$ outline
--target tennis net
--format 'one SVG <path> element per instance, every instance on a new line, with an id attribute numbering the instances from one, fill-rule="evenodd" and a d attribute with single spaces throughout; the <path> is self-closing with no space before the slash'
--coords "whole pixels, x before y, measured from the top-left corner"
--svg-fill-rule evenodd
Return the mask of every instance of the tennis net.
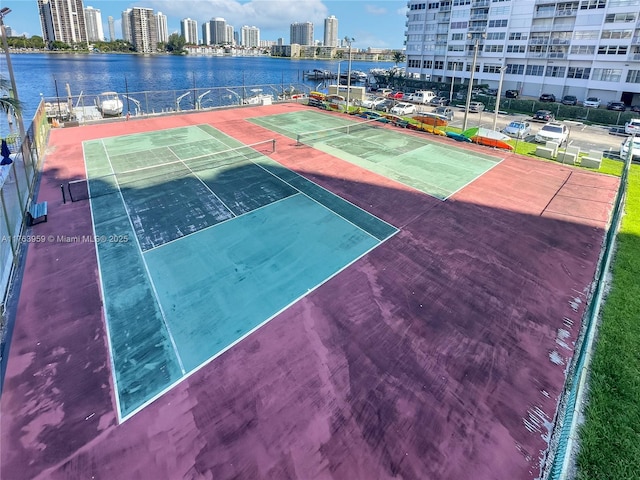
<path id="1" fill-rule="evenodd" d="M 370 119 L 365 121 L 337 127 L 314 131 L 304 132 L 297 135 L 296 144 L 301 145 L 305 144 L 310 145 L 314 143 L 325 141 L 332 138 L 356 134 L 358 132 L 378 128 L 381 126 L 377 119 Z"/>
<path id="2" fill-rule="evenodd" d="M 252 144 L 201 155 L 195 157 L 168 162 L 86 179 L 70 181 L 67 185 L 69 196 L 72 202 L 113 194 L 117 194 L 120 190 L 128 188 L 137 188 L 141 189 L 159 185 L 177 178 L 187 177 L 202 172 L 208 172 L 216 170 L 222 170 L 257 160 L 263 156 L 276 152 L 276 139 L 271 139 Z"/>

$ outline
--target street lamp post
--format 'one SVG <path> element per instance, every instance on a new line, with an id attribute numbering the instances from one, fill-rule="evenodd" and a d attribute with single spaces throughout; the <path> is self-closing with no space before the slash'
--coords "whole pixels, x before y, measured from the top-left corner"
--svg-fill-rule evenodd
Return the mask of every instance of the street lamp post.
<path id="1" fill-rule="evenodd" d="M 497 92 L 495 108 L 493 124 L 493 130 L 496 130 L 498 116 L 500 100 L 504 77 L 504 74 L 507 68 L 504 64 L 500 69 L 500 79 L 498 88 Z"/>
<path id="2" fill-rule="evenodd" d="M 470 73 L 470 78 L 468 86 L 467 91 L 466 103 L 462 130 L 463 132 L 467 129 L 467 125 L 469 109 L 471 99 L 474 76 L 476 67 L 477 59 L 479 44 L 479 39 L 476 37 L 474 47 L 474 53 L 472 65 Z"/>
<path id="3" fill-rule="evenodd" d="M 449 101 L 450 103 L 451 104 L 453 100 L 453 94 L 455 78 L 455 72 L 457 68 L 457 62 L 453 62 L 453 72 L 451 78 L 450 97 Z"/>
<path id="4" fill-rule="evenodd" d="M 354 39 L 349 37 L 345 37 L 345 41 L 347 42 L 349 48 L 348 67 L 347 85 L 346 108 L 346 112 L 349 113 L 350 93 L 351 76 L 352 48 L 352 43 Z"/>
<path id="5" fill-rule="evenodd" d="M 11 61 L 4 22 L 4 17 L 11 12 L 11 8 L 5 7 L 0 10 L 0 32 L 2 39 L 2 43 L 5 53 L 7 65 L 12 91 L 13 98 L 18 102 L 19 102 L 18 92 Z M 26 133 L 21 112 L 19 108 L 13 112 L 17 120 L 19 129 L 21 147 L 23 159 L 28 160 L 25 164 L 30 164 L 30 154 L 26 144 Z"/>

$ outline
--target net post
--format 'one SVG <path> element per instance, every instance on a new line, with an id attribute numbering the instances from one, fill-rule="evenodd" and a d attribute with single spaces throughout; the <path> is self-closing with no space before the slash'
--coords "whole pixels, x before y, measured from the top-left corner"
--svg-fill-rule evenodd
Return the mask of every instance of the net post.
<path id="1" fill-rule="evenodd" d="M 63 204 L 66 204 L 66 198 L 64 188 L 64 184 L 60 184 L 61 191 L 62 195 Z"/>
<path id="2" fill-rule="evenodd" d="M 300 140 L 300 136 L 302 135 L 298 134 L 297 133 L 296 140 L 296 144 L 294 145 L 299 146 L 303 145 L 302 144 Z"/>
<path id="3" fill-rule="evenodd" d="M 276 151 L 276 139 L 274 139 L 276 138 L 272 139 L 272 153 L 275 153 Z"/>

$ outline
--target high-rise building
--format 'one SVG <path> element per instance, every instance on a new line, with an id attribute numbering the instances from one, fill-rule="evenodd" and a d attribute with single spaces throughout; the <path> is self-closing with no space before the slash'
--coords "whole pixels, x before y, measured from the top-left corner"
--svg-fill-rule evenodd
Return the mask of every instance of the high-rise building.
<path id="1" fill-rule="evenodd" d="M 332 15 L 324 20 L 324 46 L 334 47 L 338 47 L 338 19 Z"/>
<path id="2" fill-rule="evenodd" d="M 158 41 L 157 20 L 152 8 L 133 7 L 128 18 L 129 27 L 131 34 L 131 43 L 136 51 L 142 53 L 152 53 L 156 51 Z"/>
<path id="3" fill-rule="evenodd" d="M 204 22 L 202 25 L 202 44 L 205 45 L 211 45 L 211 23 L 209 22 Z"/>
<path id="4" fill-rule="evenodd" d="M 63 42 L 71 45 L 81 43 L 86 43 L 88 39 L 85 21 L 84 9 L 82 0 L 38 0 L 38 6 L 43 38 L 46 43 L 57 41 Z"/>
<path id="5" fill-rule="evenodd" d="M 167 17 L 166 15 L 159 11 L 156 15 L 157 23 L 158 41 L 161 42 L 167 43 L 169 40 Z"/>
<path id="6" fill-rule="evenodd" d="M 85 19 L 88 41 L 104 41 L 104 35 L 101 16 L 101 11 L 90 6 L 87 6 L 84 10 Z"/>
<path id="7" fill-rule="evenodd" d="M 108 24 L 110 41 L 114 42 L 116 38 L 115 33 L 115 26 L 114 19 L 112 16 L 108 16 Z"/>
<path id="8" fill-rule="evenodd" d="M 467 82 L 475 64 L 474 82 L 508 90 L 517 90 L 523 95 L 537 97 L 543 93 L 552 93 L 558 98 L 571 94 L 581 100 L 594 95 L 604 101 L 623 101 L 628 105 L 640 103 L 640 35 L 638 1 L 572 0 L 520 0 L 516 1 L 452 0 L 433 2 L 409 0 L 407 5 L 406 40 L 406 72 L 412 76 L 444 82 Z"/>
<path id="9" fill-rule="evenodd" d="M 229 25 L 226 25 L 225 30 L 225 39 L 226 39 L 225 43 L 230 44 L 236 44 L 235 39 L 233 26 Z"/>
<path id="10" fill-rule="evenodd" d="M 241 34 L 240 45 L 247 47 L 256 47 L 260 46 L 260 31 L 257 27 L 253 26 L 243 26 L 241 29 Z"/>
<path id="11" fill-rule="evenodd" d="M 227 38 L 227 28 L 226 22 L 224 18 L 217 17 L 210 20 L 210 44 L 215 45 L 220 45 L 225 44 L 230 42 Z"/>
<path id="12" fill-rule="evenodd" d="M 122 39 L 132 44 L 132 38 L 130 24 L 130 15 L 133 9 L 127 9 L 122 12 L 121 17 Z"/>
<path id="13" fill-rule="evenodd" d="M 181 21 L 181 35 L 184 37 L 186 44 L 198 45 L 197 22 L 189 18 L 186 18 Z"/>
<path id="14" fill-rule="evenodd" d="M 303 23 L 294 23 L 290 25 L 290 44 L 313 45 L 313 23 L 309 22 Z"/>

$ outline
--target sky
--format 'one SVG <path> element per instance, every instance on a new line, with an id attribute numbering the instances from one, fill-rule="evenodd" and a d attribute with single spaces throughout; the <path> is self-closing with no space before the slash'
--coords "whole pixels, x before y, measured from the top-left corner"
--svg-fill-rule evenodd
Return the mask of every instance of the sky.
<path id="1" fill-rule="evenodd" d="M 165 14 L 168 19 L 169 33 L 180 32 L 180 20 L 187 17 L 197 21 L 199 26 L 214 17 L 221 17 L 237 31 L 244 25 L 259 27 L 261 40 L 276 40 L 281 37 L 287 44 L 290 40 L 289 27 L 291 23 L 311 21 L 314 25 L 314 39 L 322 41 L 324 33 L 324 19 L 333 14 L 338 20 L 338 38 L 351 37 L 353 48 L 403 48 L 407 4 L 406 0 L 250 0 L 146 0 L 133 1 L 111 0 L 84 0 L 84 6 L 101 10 L 104 32 L 108 41 L 109 33 L 107 23 L 108 16 L 113 16 L 115 23 L 116 37 L 121 38 L 121 12 L 132 7 L 146 7 Z M 42 36 L 36 0 L 0 0 L 0 5 L 12 10 L 4 19 L 5 25 L 11 27 L 14 36 Z"/>

